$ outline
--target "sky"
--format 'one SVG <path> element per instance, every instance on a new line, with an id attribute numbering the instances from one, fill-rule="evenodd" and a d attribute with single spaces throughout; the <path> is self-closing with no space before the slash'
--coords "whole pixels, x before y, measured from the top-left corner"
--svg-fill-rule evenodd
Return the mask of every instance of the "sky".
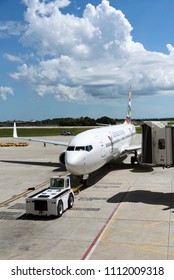
<path id="1" fill-rule="evenodd" d="M 130 85 L 133 93 L 132 106 L 132 118 L 167 118 L 174 117 L 174 19 L 173 15 L 174 7 L 174 0 L 47 0 L 0 0 L 0 121 L 13 120 L 40 120 L 49 118 L 74 117 L 87 117 L 98 118 L 105 115 L 112 118 L 124 118 L 127 110 L 128 96 Z"/>

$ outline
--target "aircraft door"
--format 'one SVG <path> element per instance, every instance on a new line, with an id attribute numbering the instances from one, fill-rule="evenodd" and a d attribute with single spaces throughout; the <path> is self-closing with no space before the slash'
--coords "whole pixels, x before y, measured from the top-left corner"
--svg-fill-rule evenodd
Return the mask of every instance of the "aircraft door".
<path id="1" fill-rule="evenodd" d="M 101 157 L 105 157 L 105 147 L 102 141 L 101 143 Z"/>
<path id="2" fill-rule="evenodd" d="M 102 140 L 97 136 L 98 137 L 96 137 L 100 144 L 101 154 L 101 156 L 102 158 L 106 156 L 106 153 L 105 146 Z"/>

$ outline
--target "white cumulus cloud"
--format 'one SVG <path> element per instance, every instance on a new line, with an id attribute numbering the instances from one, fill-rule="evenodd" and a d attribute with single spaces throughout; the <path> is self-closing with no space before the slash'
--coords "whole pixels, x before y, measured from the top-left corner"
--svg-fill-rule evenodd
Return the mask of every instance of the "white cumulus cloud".
<path id="1" fill-rule="evenodd" d="M 10 21 L 5 22 L 1 21 L 0 22 L 0 39 L 5 38 L 9 36 L 20 36 L 22 32 L 23 30 L 24 32 L 24 27 L 20 22 Z"/>
<path id="2" fill-rule="evenodd" d="M 61 9 L 67 7 L 71 1 L 65 0 L 44 1 L 42 0 L 23 0 L 27 7 L 25 15 L 26 26 L 20 41 L 23 46 L 31 48 L 38 62 L 34 64 L 30 63 L 21 65 L 15 73 L 11 73 L 11 77 L 15 79 L 29 84 L 39 95 L 52 94 L 58 99 L 65 100 L 84 100 L 101 98 L 106 99 L 111 99 L 127 93 L 130 84 L 138 91 L 144 94 L 159 94 L 169 92 L 174 94 L 174 82 L 172 78 L 174 75 L 174 70 L 173 66 L 174 60 L 174 49 L 171 44 L 166 45 L 169 51 L 169 55 L 158 52 L 153 52 L 147 51 L 141 43 L 134 41 L 131 35 L 132 27 L 121 11 L 114 8 L 110 5 L 109 1 L 104 0 L 96 7 L 89 3 L 86 7 L 81 17 L 66 13 Z"/>
<path id="3" fill-rule="evenodd" d="M 10 95 L 14 95 L 12 94 L 14 93 L 12 88 L 10 87 L 8 87 L 0 86 L 0 98 L 3 98 L 1 99 L 6 100 L 8 94 L 9 95 L 10 93 Z"/>
<path id="4" fill-rule="evenodd" d="M 4 55 L 4 59 L 5 58 L 10 61 L 13 62 L 17 62 L 21 63 L 22 61 L 22 59 L 18 56 L 7 53 L 5 53 Z"/>

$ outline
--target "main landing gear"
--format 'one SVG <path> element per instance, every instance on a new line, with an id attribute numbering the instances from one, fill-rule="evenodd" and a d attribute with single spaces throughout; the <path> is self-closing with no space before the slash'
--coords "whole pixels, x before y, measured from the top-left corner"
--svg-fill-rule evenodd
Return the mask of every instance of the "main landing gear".
<path id="1" fill-rule="evenodd" d="M 139 156 L 136 150 L 134 153 L 134 156 L 131 157 L 131 165 L 134 166 L 135 164 L 139 164 Z"/>

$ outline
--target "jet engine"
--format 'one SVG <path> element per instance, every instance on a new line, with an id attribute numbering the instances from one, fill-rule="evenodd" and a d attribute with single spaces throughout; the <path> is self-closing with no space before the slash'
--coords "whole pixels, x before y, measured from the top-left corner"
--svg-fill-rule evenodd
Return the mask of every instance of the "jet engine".
<path id="1" fill-rule="evenodd" d="M 66 151 L 64 151 L 60 154 L 59 158 L 59 162 L 64 165 L 65 165 L 65 155 Z"/>

